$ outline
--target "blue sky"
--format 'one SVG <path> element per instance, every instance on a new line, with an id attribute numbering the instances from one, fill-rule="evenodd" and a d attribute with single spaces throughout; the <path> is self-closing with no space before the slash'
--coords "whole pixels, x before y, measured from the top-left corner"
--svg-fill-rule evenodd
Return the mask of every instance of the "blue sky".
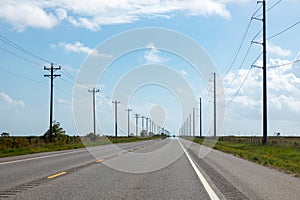
<path id="1" fill-rule="evenodd" d="M 48 72 L 43 70 L 44 65 L 49 68 L 50 64 L 40 59 L 21 52 L 4 42 L 4 37 L 42 58 L 62 66 L 62 77 L 55 79 L 55 106 L 54 119 L 60 122 L 69 135 L 85 134 L 92 130 L 91 105 L 87 110 L 86 122 L 90 128 L 77 132 L 74 120 L 72 102 L 75 79 L 87 57 L 101 43 L 115 35 L 132 29 L 150 27 L 166 28 L 184 34 L 198 43 L 206 52 L 218 69 L 225 89 L 226 102 L 230 102 L 225 108 L 225 121 L 221 135 L 261 135 L 261 68 L 252 68 L 242 88 L 241 85 L 247 75 L 252 64 L 261 52 L 261 46 L 250 42 L 262 27 L 261 21 L 250 20 L 252 15 L 257 10 L 256 16 L 261 17 L 260 5 L 251 0 L 223 0 L 151 1 L 125 0 L 99 1 L 93 0 L 83 1 L 72 1 L 2 0 L 0 7 L 0 48 L 0 56 L 1 60 L 0 71 L 0 132 L 6 131 L 14 135 L 41 135 L 47 130 L 49 121 L 49 80 L 42 76 Z M 111 103 L 113 91 L 119 80 L 132 70 L 145 64 L 153 64 L 167 66 L 173 69 L 189 83 L 195 95 L 203 98 L 204 132 L 209 132 L 212 113 L 212 85 L 201 78 L 189 63 L 168 51 L 161 51 L 150 41 L 144 48 L 124 55 L 114 62 L 100 79 L 98 85 L 101 93 L 97 94 L 97 108 L 98 132 L 102 131 L 106 134 L 113 134 L 114 130 Z M 279 132 L 284 135 L 299 135 L 300 99 L 300 61 L 275 68 L 268 68 L 269 82 L 269 135 Z M 128 106 L 132 107 L 132 130 L 134 126 L 133 113 L 139 113 L 149 117 L 151 113 L 158 123 L 172 131 L 176 133 L 182 122 L 180 116 L 180 110 L 173 95 L 164 88 L 157 85 L 150 85 L 141 88 L 132 95 L 129 105 L 122 101 L 119 110 L 121 123 L 127 121 L 124 109 Z M 300 23 L 296 26 L 268 41 L 268 66 L 277 66 L 300 59 L 299 41 Z M 267 0 L 268 8 L 279 2 L 275 7 L 268 11 L 268 36 L 272 36 L 299 21 L 300 0 Z M 236 60 L 231 62 L 242 40 L 249 22 L 250 26 Z M 86 92 L 86 103 L 91 104 L 93 96 Z M 258 58 L 254 65 L 261 65 L 261 58 Z M 261 41 L 261 34 L 257 34 L 256 41 Z M 110 56 L 100 52 L 102 57 Z M 245 57 L 249 45 L 249 54 Z"/>

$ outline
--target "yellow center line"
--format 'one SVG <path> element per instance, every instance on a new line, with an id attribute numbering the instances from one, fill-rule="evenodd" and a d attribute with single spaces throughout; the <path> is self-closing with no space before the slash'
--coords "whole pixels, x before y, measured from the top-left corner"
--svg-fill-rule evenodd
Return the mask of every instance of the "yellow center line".
<path id="1" fill-rule="evenodd" d="M 48 179 L 52 179 L 62 175 L 67 174 L 67 172 L 61 172 L 50 176 L 48 176 Z"/>
<path id="2" fill-rule="evenodd" d="M 100 159 L 95 161 L 97 162 L 95 163 L 99 163 L 104 161 Z"/>

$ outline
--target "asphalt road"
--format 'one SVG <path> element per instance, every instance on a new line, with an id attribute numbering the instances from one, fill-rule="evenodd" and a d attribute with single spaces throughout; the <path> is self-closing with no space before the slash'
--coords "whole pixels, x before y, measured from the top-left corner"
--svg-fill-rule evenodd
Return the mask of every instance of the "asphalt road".
<path id="1" fill-rule="evenodd" d="M 300 199 L 300 179 L 273 169 L 267 168 L 253 163 L 203 146 L 179 139 L 167 139 L 163 140 L 147 141 L 115 145 L 108 145 L 84 149 L 20 156 L 0 159 L 0 199 L 132 199 L 281 199 Z"/>

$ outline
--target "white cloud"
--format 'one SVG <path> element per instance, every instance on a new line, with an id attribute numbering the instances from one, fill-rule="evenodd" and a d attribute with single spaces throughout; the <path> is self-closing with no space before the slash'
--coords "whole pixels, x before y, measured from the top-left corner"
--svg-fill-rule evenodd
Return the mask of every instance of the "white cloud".
<path id="1" fill-rule="evenodd" d="M 26 27 L 41 28 L 51 28 L 58 24 L 61 20 L 67 20 L 76 27 L 83 27 L 93 31 L 100 30 L 100 26 L 105 25 L 128 23 L 131 23 L 139 20 L 143 18 L 156 17 L 161 17 L 168 18 L 172 17 L 174 12 L 181 12 L 188 16 L 203 16 L 208 17 L 214 15 L 224 18 L 230 18 L 230 13 L 226 6 L 228 3 L 237 3 L 232 1 L 208 0 L 152 0 L 89 0 L 81 1 L 67 0 L 61 1 L 51 0 L 47 1 L 33 0 L 21 1 L 23 0 L 11 0 L 7 1 L 1 2 L 0 9 L 0 18 L 10 24 L 15 28 L 22 32 Z"/>
<path id="2" fill-rule="evenodd" d="M 38 6 L 25 3 L 17 4 L 1 3 L 0 8 L 0 19 L 4 20 L 6 22 L 10 23 L 13 27 L 15 29 L 18 31 L 23 31 L 26 27 L 41 28 L 49 29 L 55 26 L 59 22 L 56 16 L 52 13 L 48 13 L 42 8 Z"/>
<path id="3" fill-rule="evenodd" d="M 144 60 L 145 58 L 146 62 L 151 63 L 162 63 L 167 61 L 169 59 L 161 57 L 159 54 L 159 52 L 155 46 L 152 42 L 151 42 L 146 45 L 147 50 L 148 49 L 149 49 L 144 55 Z"/>
<path id="4" fill-rule="evenodd" d="M 289 56 L 293 53 L 291 51 L 287 49 L 283 49 L 282 47 L 274 45 L 270 43 L 268 43 L 268 50 L 269 52 L 274 54 L 278 56 Z"/>
<path id="5" fill-rule="evenodd" d="M 188 74 L 185 70 L 181 70 L 181 74 L 184 76 L 188 76 Z"/>
<path id="6" fill-rule="evenodd" d="M 60 98 L 57 98 L 56 100 L 58 104 L 62 104 L 69 105 L 72 103 L 68 101 L 68 100 Z"/>
<path id="7" fill-rule="evenodd" d="M 68 53 L 72 52 L 77 53 L 81 53 L 100 57 L 105 58 L 110 58 L 113 56 L 111 55 L 99 52 L 95 49 L 90 48 L 86 46 L 78 41 L 72 44 L 72 43 L 59 42 L 58 46 L 63 47 L 66 52 Z M 55 45 L 49 45 L 53 48 L 57 46 Z"/>
<path id="8" fill-rule="evenodd" d="M 0 109 L 11 109 L 20 108 L 24 108 L 25 106 L 24 102 L 21 100 L 15 100 L 11 98 L 8 94 L 1 92 L 0 95 Z"/>
<path id="9" fill-rule="evenodd" d="M 56 13 L 58 18 L 60 21 L 66 19 L 67 17 L 67 11 L 65 9 L 59 8 L 57 10 L 56 8 Z"/>
<path id="10" fill-rule="evenodd" d="M 89 19 L 81 17 L 76 20 L 74 17 L 69 17 L 69 22 L 75 26 L 75 27 L 86 28 L 90 30 L 95 31 L 100 30 L 100 27 L 98 23 L 94 22 Z"/>
<path id="11" fill-rule="evenodd" d="M 288 60 L 274 59 L 269 59 L 269 66 L 276 66 L 286 64 L 282 66 L 274 68 L 269 67 L 267 71 L 268 80 L 267 84 L 268 88 L 268 94 L 269 120 L 277 120 L 296 121 L 300 116 L 300 77 L 295 74 L 296 65 L 286 63 L 292 63 Z M 262 69 L 253 68 L 244 85 L 228 107 L 227 108 L 234 112 L 236 118 L 245 118 L 259 120 L 261 116 L 262 104 Z M 249 70 L 241 69 L 232 84 L 226 91 L 227 100 L 228 102 L 240 86 Z M 231 81 L 234 74 L 230 73 L 224 80 L 224 86 L 228 85 Z"/>

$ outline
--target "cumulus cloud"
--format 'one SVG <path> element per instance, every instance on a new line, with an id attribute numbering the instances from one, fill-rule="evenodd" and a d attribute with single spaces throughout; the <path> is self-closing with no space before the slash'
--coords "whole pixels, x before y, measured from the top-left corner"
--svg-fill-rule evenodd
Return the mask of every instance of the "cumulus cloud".
<path id="1" fill-rule="evenodd" d="M 17 4 L 1 3 L 0 8 L 0 19 L 4 20 L 5 22 L 10 23 L 13 27 L 15 29 L 18 31 L 22 31 L 27 27 L 39 28 L 43 28 L 48 29 L 54 27 L 59 21 L 57 17 L 52 13 L 47 13 L 43 8 L 36 5 L 33 5 L 25 3 Z"/>
<path id="2" fill-rule="evenodd" d="M 269 118 L 276 120 L 283 120 L 296 121 L 300 115 L 300 77 L 295 72 L 297 65 L 296 63 L 292 64 L 290 60 L 270 59 L 269 61 L 267 73 L 268 77 L 268 105 L 270 114 Z M 245 83 L 230 105 L 229 109 L 235 113 L 237 118 L 243 117 L 244 118 L 257 119 L 262 115 L 260 115 L 262 107 L 262 69 L 253 68 L 250 73 Z M 226 91 L 227 100 L 229 100 L 233 97 L 248 73 L 248 69 L 242 69 L 237 72 L 236 78 Z M 224 86 L 229 85 L 235 73 L 230 72 L 224 79 Z"/>
<path id="3" fill-rule="evenodd" d="M 93 0 L 79 1 L 69 0 L 59 1 L 51 0 L 47 1 L 31 0 L 23 1 L 19 0 L 3 1 L 0 6 L 0 18 L 10 24 L 15 28 L 20 31 L 24 30 L 26 27 L 41 28 L 51 28 L 58 24 L 61 20 L 66 20 L 77 27 L 82 27 L 94 31 L 100 30 L 100 26 L 114 24 L 131 23 L 137 21 L 143 18 L 154 17 L 159 17 L 170 18 L 174 12 L 181 12 L 188 16 L 203 16 L 207 17 L 215 15 L 225 18 L 230 18 L 230 12 L 225 6 L 230 3 L 236 3 L 233 1 L 207 0 L 184 0 L 186 1 L 178 0 L 121 0 L 123 1 L 117 0 Z"/>
<path id="4" fill-rule="evenodd" d="M 24 108 L 25 106 L 24 102 L 21 100 L 15 100 L 11 98 L 8 94 L 1 92 L 0 95 L 0 109 L 9 109 L 7 110 L 18 108 Z"/>
<path id="5" fill-rule="evenodd" d="M 144 60 L 145 58 L 146 62 L 151 63 L 162 63 L 167 61 L 168 60 L 167 58 L 163 58 L 163 57 L 159 55 L 159 51 L 158 50 L 152 42 L 151 42 L 147 44 L 146 48 L 149 49 L 144 55 Z"/>
<path id="6" fill-rule="evenodd" d="M 74 42 L 76 43 L 70 43 L 60 42 L 58 45 L 58 46 L 63 47 L 67 54 L 68 53 L 72 52 L 75 53 L 81 53 L 104 58 L 110 58 L 113 56 L 111 55 L 99 52 L 95 49 L 90 48 L 86 46 L 78 41 Z M 57 46 L 52 44 L 51 47 L 54 48 Z"/>
<path id="7" fill-rule="evenodd" d="M 270 43 L 268 43 L 268 50 L 269 52 L 274 54 L 278 56 L 289 56 L 293 53 L 291 51 L 287 49 L 283 49 L 282 47 L 274 45 Z"/>

